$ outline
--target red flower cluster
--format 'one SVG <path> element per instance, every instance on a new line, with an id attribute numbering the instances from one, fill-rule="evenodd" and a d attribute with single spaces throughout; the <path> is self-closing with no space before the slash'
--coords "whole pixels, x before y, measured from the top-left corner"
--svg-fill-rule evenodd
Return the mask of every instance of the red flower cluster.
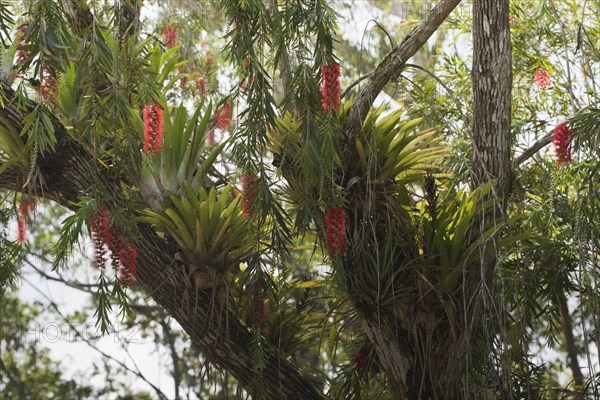
<path id="1" fill-rule="evenodd" d="M 44 101 L 56 102 L 57 96 L 58 87 L 58 83 L 55 77 L 51 75 L 45 68 L 42 68 L 42 73 L 40 89 L 41 96 Z"/>
<path id="2" fill-rule="evenodd" d="M 217 112 L 217 125 L 219 129 L 223 131 L 227 130 L 230 125 L 232 121 L 231 114 L 231 100 L 227 98 L 225 105 L 221 110 Z"/>
<path id="3" fill-rule="evenodd" d="M 95 249 L 96 267 L 104 269 L 109 249 L 111 253 L 111 259 L 113 268 L 118 272 L 118 280 L 125 286 L 130 286 L 134 281 L 136 270 L 137 250 L 132 244 L 124 242 L 123 237 L 120 232 L 110 224 L 108 211 L 102 208 L 96 216 L 90 215 L 89 223 L 90 221 L 91 234 Z"/>
<path id="4" fill-rule="evenodd" d="M 367 351 L 361 349 L 355 354 L 354 359 L 356 365 L 358 369 L 365 373 L 367 373 L 371 371 L 373 367 L 373 359 Z"/>
<path id="5" fill-rule="evenodd" d="M 30 56 L 30 53 L 20 49 L 24 44 L 24 35 L 28 27 L 28 24 L 22 24 L 19 28 L 15 39 L 17 52 L 16 55 L 16 63 L 17 65 Z"/>
<path id="6" fill-rule="evenodd" d="M 535 75 L 535 80 L 538 87 L 538 88 L 543 89 L 547 88 L 551 84 L 549 72 L 544 68 L 540 68 L 536 70 Z"/>
<path id="7" fill-rule="evenodd" d="M 145 129 L 144 132 L 144 141 L 143 152 L 148 156 L 152 155 L 155 156 L 159 151 L 162 145 L 163 137 L 163 109 L 156 103 L 145 106 L 143 115 Z"/>
<path id="8" fill-rule="evenodd" d="M 570 146 L 573 136 L 573 131 L 569 128 L 567 124 L 563 122 L 556 127 L 553 132 L 553 136 L 552 141 L 554 146 L 556 158 L 556 162 L 559 164 L 564 163 L 571 163 L 572 159 L 571 157 Z"/>
<path id="9" fill-rule="evenodd" d="M 213 147 L 216 143 L 215 134 L 216 123 L 211 123 L 208 128 L 207 138 L 206 139 L 206 143 L 209 147 Z"/>
<path id="10" fill-rule="evenodd" d="M 345 210 L 341 208 L 328 208 L 325 213 L 325 220 L 327 235 L 329 251 L 331 257 L 343 256 L 345 252 L 345 232 L 346 228 L 345 221 Z"/>
<path id="11" fill-rule="evenodd" d="M 27 223 L 26 219 L 28 215 L 35 207 L 35 200 L 31 198 L 27 198 L 21 200 L 19 207 L 18 225 L 17 234 L 17 241 L 21 243 L 26 242 Z"/>
<path id="12" fill-rule="evenodd" d="M 329 62 L 331 63 L 321 65 L 321 71 L 323 83 L 320 87 L 320 91 L 322 95 L 323 112 L 327 114 L 331 112 L 338 112 L 340 107 L 340 65 L 334 62 Z"/>
<path id="13" fill-rule="evenodd" d="M 19 243 L 23 243 L 26 241 L 27 223 L 25 217 L 20 216 L 18 220 L 17 240 Z"/>
<path id="14" fill-rule="evenodd" d="M 107 252 L 104 245 L 111 246 L 113 239 L 113 232 L 111 228 L 108 216 L 108 210 L 101 209 L 96 216 L 90 215 L 89 221 L 92 239 L 94 243 L 95 251 L 96 267 L 100 268 L 100 267 L 104 268 L 105 264 L 105 256 Z"/>
<path id="15" fill-rule="evenodd" d="M 204 97 L 207 91 L 205 79 L 203 77 L 199 77 L 198 79 L 197 77 L 197 84 L 198 96 L 200 97 Z"/>
<path id="16" fill-rule="evenodd" d="M 231 100 L 227 99 L 225 104 L 223 108 L 215 110 L 212 117 L 211 122 L 208 127 L 207 139 L 207 145 L 211 147 L 215 145 L 215 129 L 218 128 L 222 131 L 226 131 L 231 124 L 232 120 L 231 115 Z"/>
<path id="17" fill-rule="evenodd" d="M 129 244 L 125 244 L 118 252 L 118 257 L 120 265 L 118 278 L 122 285 L 127 286 L 131 286 L 134 281 L 136 271 L 137 249 L 133 245 Z"/>
<path id="18" fill-rule="evenodd" d="M 252 322 L 255 326 L 259 326 L 266 322 L 265 301 L 265 297 L 263 291 L 263 286 L 261 281 L 257 279 L 254 282 L 252 286 Z"/>
<path id="19" fill-rule="evenodd" d="M 185 90 L 186 86 L 187 86 L 188 78 L 188 77 L 183 76 L 179 81 L 179 86 L 181 91 Z"/>
<path id="20" fill-rule="evenodd" d="M 245 172 L 241 176 L 241 180 L 243 193 L 242 206 L 243 216 L 247 217 L 251 215 L 253 210 L 253 202 L 255 198 L 257 193 L 257 189 L 256 178 L 254 174 Z"/>
<path id="21" fill-rule="evenodd" d="M 178 42 L 178 33 L 176 28 L 169 24 L 164 28 L 163 33 L 163 40 L 166 46 L 170 48 L 177 46 Z"/>

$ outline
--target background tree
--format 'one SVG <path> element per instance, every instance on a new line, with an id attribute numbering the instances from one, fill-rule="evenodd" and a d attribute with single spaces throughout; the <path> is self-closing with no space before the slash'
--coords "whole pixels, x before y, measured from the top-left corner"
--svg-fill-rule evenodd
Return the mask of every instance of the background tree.
<path id="1" fill-rule="evenodd" d="M 503 2 L 476 2 L 471 12 L 457 0 L 442 0 L 431 7 L 397 11 L 398 4 L 382 2 L 377 6 L 407 17 L 392 29 L 378 24 L 381 42 L 375 52 L 360 52 L 338 32 L 344 21 L 327 1 L 192 3 L 179 11 L 175 4 L 147 5 L 165 13 L 145 21 L 142 2 L 40 2 L 1 4 L 2 69 L 0 187 L 7 192 L 3 204 L 16 217 L 17 241 L 4 247 L 2 278 L 8 287 L 18 280 L 18 247 L 27 250 L 26 230 L 32 226 L 36 197 L 73 211 L 60 223 L 51 260 L 53 273 L 60 272 L 82 234 L 89 235 L 94 245 L 96 317 L 102 332 L 110 329 L 113 306 L 129 324 L 146 312 L 170 353 L 177 397 L 196 356 L 204 358 L 234 377 L 215 384 L 215 397 L 235 386 L 242 397 L 273 398 L 531 398 L 598 395 L 598 378 L 592 343 L 598 344 L 598 232 L 593 220 L 597 207 L 598 59 L 597 4 L 576 1 L 542 2 L 538 8 Z M 539 366 L 531 354 L 541 344 L 565 348 L 573 380 L 564 390 L 556 390 L 558 367 Z M 175 337 L 164 315 L 172 315 L 201 354 L 176 352 Z M 472 48 L 453 49 L 449 42 L 472 35 Z M 140 306 L 140 290 L 151 296 L 160 308 Z M 542 150 L 553 141 L 557 167 Z M 388 107 L 373 107 L 381 94 L 388 95 Z M 568 307 L 578 297 L 578 312 Z"/>

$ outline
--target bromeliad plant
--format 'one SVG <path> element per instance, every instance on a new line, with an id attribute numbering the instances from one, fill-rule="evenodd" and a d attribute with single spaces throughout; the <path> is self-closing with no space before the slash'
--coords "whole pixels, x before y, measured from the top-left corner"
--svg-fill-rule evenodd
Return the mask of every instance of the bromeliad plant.
<path id="1" fill-rule="evenodd" d="M 230 197 L 232 186 L 227 184 L 218 195 L 214 187 L 208 191 L 203 187 L 197 192 L 188 181 L 184 182 L 185 193 L 182 197 L 173 193 L 168 193 L 169 201 L 163 202 L 161 210 L 144 209 L 138 221 L 149 223 L 157 227 L 175 241 L 182 254 L 183 261 L 202 267 L 207 267 L 223 275 L 228 271 L 238 266 L 248 250 L 248 241 L 246 236 L 245 221 L 242 215 L 240 196 Z"/>
<path id="2" fill-rule="evenodd" d="M 373 111 L 368 115 L 358 136 L 354 138 L 350 154 L 340 157 L 339 152 L 341 148 L 339 134 L 334 136 L 334 146 L 323 145 L 318 151 L 311 148 L 315 145 L 304 135 L 303 130 L 288 113 L 276 120 L 276 128 L 270 132 L 270 150 L 274 153 L 274 157 L 288 183 L 286 194 L 297 215 L 297 226 L 305 227 L 311 224 L 306 219 L 312 219 L 316 210 L 323 216 L 329 208 L 346 208 L 352 215 L 363 214 L 370 215 L 366 220 L 360 217 L 358 221 L 363 224 L 381 212 L 395 214 L 395 210 L 411 206 L 411 196 L 414 184 L 422 182 L 425 175 L 440 167 L 439 163 L 446 150 L 440 143 L 440 139 L 434 128 L 417 130 L 424 120 L 416 119 L 402 122 L 402 109 L 381 118 L 383 108 Z M 332 151 L 336 154 L 323 155 L 323 162 L 329 161 L 335 165 L 325 169 L 333 171 L 334 178 L 324 177 L 317 179 L 310 176 L 315 167 L 304 168 L 304 153 Z M 339 126 L 343 126 L 352 102 L 347 102 L 338 114 Z M 370 208 L 376 204 L 375 196 L 386 206 L 381 209 L 371 212 Z M 318 186 L 313 183 L 331 180 L 328 187 Z M 336 161 L 342 159 L 348 160 L 342 165 Z M 321 221 L 315 221 L 319 226 Z"/>
<path id="3" fill-rule="evenodd" d="M 226 141 L 208 151 L 205 143 L 212 114 L 212 105 L 210 104 L 203 110 L 203 104 L 199 104 L 190 119 L 185 108 L 182 104 L 175 110 L 173 119 L 169 118 L 169 113 L 161 111 L 162 115 L 162 146 L 148 153 L 144 161 L 139 186 L 145 200 L 152 208 L 160 209 L 159 200 L 165 199 L 168 194 L 182 195 L 186 194 L 184 182 L 188 182 L 194 192 L 198 193 L 201 187 L 209 187 L 213 185 L 207 176 L 217 158 L 226 145 Z M 137 131 L 142 132 L 147 128 L 137 110 L 132 110 L 132 118 Z M 167 104 L 163 99 L 156 104 L 149 107 L 161 107 L 167 110 Z"/>
<path id="4" fill-rule="evenodd" d="M 270 132 L 270 147 L 287 183 L 286 193 L 300 220 L 308 198 L 312 203 L 311 222 L 302 224 L 317 230 L 324 249 L 328 248 L 332 262 L 335 285 L 351 302 L 366 322 L 368 336 L 376 337 L 379 330 L 391 329 L 410 350 L 399 347 L 398 351 L 413 363 L 415 372 L 433 380 L 448 370 L 461 371 L 460 367 L 452 357 L 439 356 L 442 349 L 459 349 L 468 333 L 462 327 L 466 325 L 461 312 L 464 300 L 459 289 L 478 272 L 483 249 L 490 252 L 493 248 L 484 244 L 503 227 L 502 220 L 482 217 L 489 215 L 494 205 L 490 183 L 470 191 L 444 187 L 448 175 L 442 169 L 447 150 L 434 128 L 422 128 L 425 121 L 421 118 L 403 121 L 403 109 L 384 116 L 379 108 L 370 112 L 357 136 L 352 138 L 353 146 L 344 145 L 340 132 L 333 136 L 334 146 L 321 145 L 318 150 L 333 149 L 338 153 L 325 158 L 333 163 L 330 185 L 314 185 L 320 180 L 310 176 L 314 169 L 304 168 L 303 155 L 314 145 L 304 134 L 302 129 L 289 114 L 277 120 L 277 129 Z M 343 126 L 349 106 L 348 102 L 337 115 L 339 126 Z M 340 232 L 334 232 L 331 221 L 343 227 L 344 240 L 339 239 Z M 343 224 L 339 223 L 338 215 L 344 215 Z M 385 360 L 388 355 L 380 353 L 378 358 Z M 438 365 L 440 369 L 433 370 L 427 365 Z M 509 244 L 507 240 L 497 243 L 502 246 Z M 339 243 L 345 243 L 345 249 L 339 249 Z M 383 366 L 387 369 L 394 368 L 391 364 Z"/>
<path id="5" fill-rule="evenodd" d="M 152 112 L 159 107 L 167 108 L 165 100 L 149 105 L 144 121 L 134 112 L 132 117 L 138 131 L 146 130 L 145 134 L 152 137 L 152 149 L 147 152 L 138 185 L 141 193 L 149 208 L 142 210 L 138 220 L 155 226 L 164 237 L 173 239 L 179 250 L 179 260 L 196 272 L 196 289 L 209 287 L 238 266 L 248 252 L 248 242 L 242 210 L 241 194 L 230 184 L 219 186 L 209 178 L 209 172 L 228 141 L 208 150 L 206 140 L 212 115 L 211 103 L 204 110 L 202 102 L 189 119 L 185 106 L 181 105 L 175 109 L 173 118 L 165 111 Z M 162 145 L 157 149 L 160 137 Z M 152 132 L 160 127 L 161 132 Z M 162 121 L 155 121 L 159 115 Z"/>

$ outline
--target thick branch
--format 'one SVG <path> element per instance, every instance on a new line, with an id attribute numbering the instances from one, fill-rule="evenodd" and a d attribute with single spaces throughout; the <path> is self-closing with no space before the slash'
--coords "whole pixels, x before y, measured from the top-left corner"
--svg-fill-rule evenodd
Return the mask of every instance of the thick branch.
<path id="1" fill-rule="evenodd" d="M 364 120 L 376 98 L 390 80 L 396 79 L 400 75 L 405 64 L 427 41 L 460 2 L 460 0 L 444 0 L 439 2 L 402 42 L 391 51 L 386 56 L 369 76 L 367 84 L 361 89 L 348 115 L 345 128 L 345 134 L 348 141 L 352 140 L 360 130 Z"/>
<path id="2" fill-rule="evenodd" d="M 174 261 L 175 248 L 157 236 L 149 226 L 143 224 L 140 228 L 140 237 L 135 241 L 138 251 L 137 281 L 155 301 L 177 320 L 210 361 L 230 372 L 249 392 L 258 384 L 268 399 L 321 399 L 320 395 L 314 387 L 298 373 L 297 368 L 278 355 L 275 349 L 270 350 L 260 381 L 256 380 L 258 372 L 254 371 L 250 352 L 253 335 L 249 329 L 241 324 L 237 318 L 214 302 L 212 294 L 194 290 L 184 276 L 175 276 Z M 44 184 L 31 189 L 38 195 L 55 201 L 62 206 L 72 209 L 79 196 L 88 195 L 99 178 L 92 163 L 93 157 L 79 145 L 68 138 L 62 125 L 54 123 L 58 140 L 55 152 L 39 158 L 38 165 Z M 20 191 L 26 179 L 26 170 L 15 167 L 0 173 L 0 190 Z M 4 108 L 0 109 L 0 115 L 12 124 L 19 131 L 22 127 L 22 121 L 28 110 L 20 109 L 7 101 Z M 2 82 L 2 89 L 8 100 L 14 97 L 14 91 Z"/>

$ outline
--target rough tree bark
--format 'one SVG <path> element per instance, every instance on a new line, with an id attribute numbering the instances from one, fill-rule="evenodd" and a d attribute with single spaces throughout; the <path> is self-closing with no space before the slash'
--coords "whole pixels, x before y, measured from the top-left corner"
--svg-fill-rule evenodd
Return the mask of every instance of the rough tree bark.
<path id="1" fill-rule="evenodd" d="M 184 280 L 173 275 L 168 267 L 174 262 L 175 249 L 159 239 L 148 226 L 140 226 L 142 236 L 136 243 L 139 249 L 140 261 L 138 280 L 151 296 L 173 316 L 212 362 L 228 370 L 240 383 L 251 391 L 255 380 L 249 353 L 251 332 L 229 313 L 210 313 L 211 296 L 206 293 L 194 293 Z M 475 2 L 475 59 L 473 75 L 475 98 L 473 142 L 476 149 L 474 161 L 476 183 L 497 177 L 499 193 L 505 193 L 508 180 L 510 140 L 510 44 L 508 30 L 508 0 Z M 379 63 L 357 96 L 344 127 L 344 134 L 350 144 L 360 129 L 363 121 L 377 96 L 389 81 L 398 77 L 404 64 L 418 51 L 460 2 L 460 0 L 441 0 L 410 34 Z M 38 192 L 66 207 L 72 208 L 78 196 L 87 194 L 97 178 L 90 162 L 94 159 L 76 144 L 68 140 L 62 127 L 56 126 L 60 141 L 55 153 L 39 159 L 40 170 L 45 180 L 45 187 L 39 187 Z M 365 318 L 366 329 L 376 350 L 396 399 L 412 399 L 419 390 L 411 387 L 416 375 L 425 371 L 417 369 L 410 371 L 414 355 L 406 345 L 406 337 L 401 337 L 394 316 L 390 316 L 385 324 Z M 302 378 L 293 365 L 272 352 L 264 371 L 261 383 L 267 396 L 274 399 L 318 399 L 322 396 L 307 380 Z M 21 190 L 26 172 L 9 168 L 0 175 L 0 189 Z M 18 110 L 10 105 L 0 111 L 0 115 L 6 118 L 18 129 L 27 110 Z M 439 398 L 452 398 L 455 392 L 446 394 Z M 5 92 L 11 94 L 11 89 L 3 85 Z"/>
<path id="2" fill-rule="evenodd" d="M 410 333 L 403 329 L 399 329 L 399 324 L 393 315 L 388 315 L 382 318 L 370 318 L 368 312 L 363 314 L 363 322 L 368 336 L 378 355 L 379 361 L 385 373 L 394 398 L 398 400 L 426 397 L 442 391 L 445 383 L 435 379 L 436 372 L 431 375 L 433 379 L 424 379 L 425 368 L 421 368 L 415 364 L 415 349 L 411 348 L 410 341 Z M 447 18 L 460 2 L 460 0 L 443 0 L 434 6 L 429 13 L 401 43 L 391 50 L 369 75 L 364 86 L 360 89 L 350 110 L 343 131 L 345 140 L 344 153 L 351 151 L 355 138 L 362 128 L 362 124 L 371 108 L 375 99 L 384 88 L 388 82 L 399 77 L 405 64 L 427 41 L 431 36 Z M 452 398 L 456 392 L 452 389 L 446 392 L 446 398 Z M 424 380 L 429 380 L 431 387 L 423 388 Z M 361 301 L 356 298 L 356 304 Z"/>
<path id="3" fill-rule="evenodd" d="M 160 239 L 148 225 L 140 225 L 140 236 L 134 243 L 138 250 L 138 267 L 136 277 L 137 281 L 155 301 L 177 320 L 192 340 L 202 351 L 209 360 L 232 374 L 242 386 L 252 392 L 255 384 L 259 384 L 266 397 L 272 399 L 321 399 L 322 395 L 311 383 L 300 375 L 296 367 L 278 355 L 274 347 L 270 353 L 259 383 L 256 379 L 250 352 L 253 335 L 249 329 L 241 324 L 237 318 L 219 307 L 214 308 L 214 297 L 211 292 L 196 291 L 185 277 L 174 273 L 175 256 L 177 249 Z M 104 178 L 96 174 L 97 169 L 92 163 L 93 157 L 80 146 L 68 138 L 64 127 L 55 121 L 55 126 L 58 142 L 54 153 L 38 158 L 39 175 L 43 178 L 32 182 L 39 184 L 28 189 L 40 196 L 52 200 L 65 207 L 74 210 L 79 197 L 91 194 L 94 183 Z M 4 94 L 4 108 L 0 109 L 0 117 L 21 131 L 23 118 L 31 111 L 33 104 L 24 110 L 9 101 L 16 95 L 10 87 L 3 83 L 1 89 Z M 0 173 L 0 190 L 22 191 L 27 175 L 27 169 L 14 166 Z"/>
<path id="4" fill-rule="evenodd" d="M 509 0 L 475 0 L 473 4 L 473 67 L 472 74 L 474 103 L 472 125 L 473 163 L 473 184 L 477 186 L 496 179 L 496 195 L 505 210 L 509 186 L 510 172 L 510 143 L 512 68 L 512 51 L 510 39 L 509 14 Z"/>

